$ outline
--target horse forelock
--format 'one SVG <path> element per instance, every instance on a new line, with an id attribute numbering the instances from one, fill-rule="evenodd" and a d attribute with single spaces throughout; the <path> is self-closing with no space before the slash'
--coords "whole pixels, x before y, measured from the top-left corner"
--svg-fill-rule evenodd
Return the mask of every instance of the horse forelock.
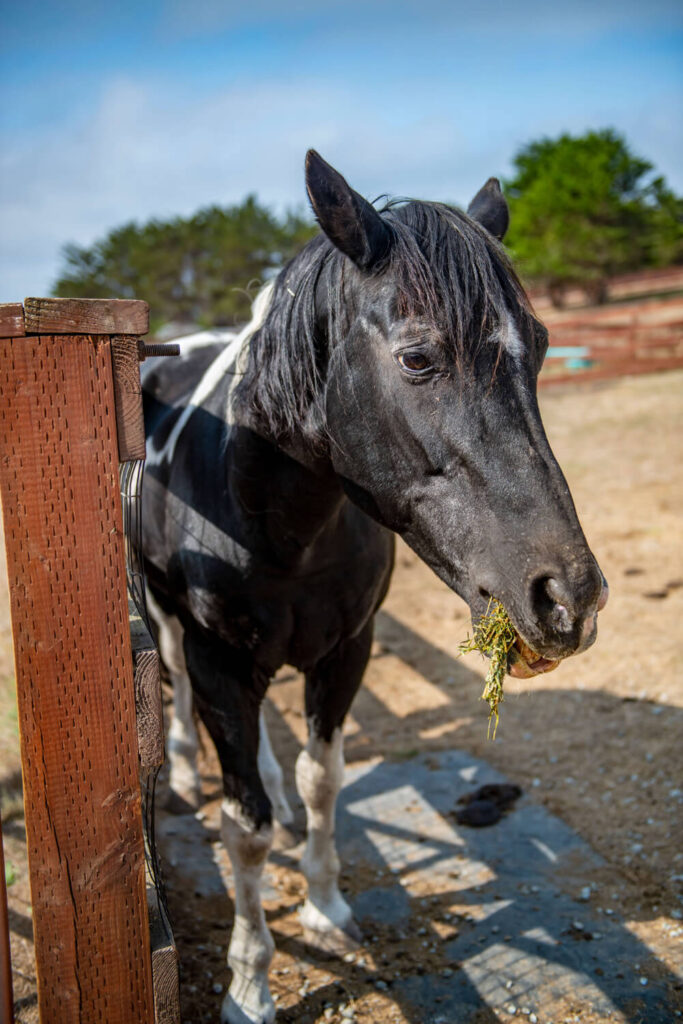
<path id="1" fill-rule="evenodd" d="M 484 343 L 491 347 L 493 373 L 503 351 L 520 358 L 526 326 L 534 319 L 529 301 L 503 247 L 486 230 L 459 209 L 435 202 L 389 201 L 380 212 L 392 228 L 393 240 L 389 260 L 376 271 L 376 276 L 390 275 L 396 287 L 399 315 L 427 323 L 460 368 L 472 363 Z M 267 303 L 254 319 L 260 325 L 252 335 L 244 373 L 235 391 L 235 401 L 251 411 L 276 439 L 304 430 L 310 439 L 324 439 L 325 372 L 330 351 L 343 343 L 353 314 L 355 275 L 347 275 L 348 261 L 323 234 L 316 237 L 286 266 L 269 289 Z"/>
<path id="2" fill-rule="evenodd" d="M 460 210 L 443 204 L 412 200 L 399 203 L 389 202 L 383 211 L 392 225 L 394 240 L 391 252 L 391 267 L 398 281 L 402 315 L 417 317 L 431 325 L 446 350 L 455 356 L 458 365 L 465 365 L 475 356 L 483 343 L 493 343 L 517 356 L 521 351 L 520 335 L 533 315 L 527 296 L 502 245 L 481 226 Z"/>

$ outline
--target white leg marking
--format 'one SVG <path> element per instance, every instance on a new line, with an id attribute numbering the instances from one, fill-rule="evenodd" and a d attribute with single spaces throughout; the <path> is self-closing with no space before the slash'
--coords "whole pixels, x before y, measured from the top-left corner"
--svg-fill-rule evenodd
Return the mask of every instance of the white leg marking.
<path id="1" fill-rule="evenodd" d="M 232 981 L 221 1011 L 221 1024 L 270 1024 L 275 1018 L 275 1008 L 268 987 L 268 969 L 274 950 L 274 942 L 267 927 L 261 903 L 260 890 L 261 873 L 272 842 L 272 826 L 264 826 L 256 830 L 246 820 L 239 804 L 226 798 L 222 806 L 222 838 L 230 858 L 234 875 L 235 901 L 235 916 L 227 959 L 233 973 Z"/>
<path id="2" fill-rule="evenodd" d="M 196 808 L 200 806 L 200 782 L 196 763 L 198 747 L 198 737 L 193 715 L 192 689 L 186 667 L 183 646 L 183 629 L 177 617 L 166 615 L 148 591 L 147 596 L 147 607 L 158 628 L 160 655 L 169 672 L 173 686 L 174 712 L 170 727 L 167 745 L 170 765 L 170 789 L 187 803 Z"/>
<path id="3" fill-rule="evenodd" d="M 353 942 L 361 937 L 354 923 L 351 910 L 338 889 L 339 862 L 336 852 L 334 838 L 334 822 L 336 799 L 342 784 L 344 766 L 342 732 L 336 729 L 329 744 L 311 734 L 306 747 L 299 755 L 296 765 L 296 781 L 298 790 L 306 808 L 308 832 L 306 846 L 300 863 L 308 885 L 308 897 L 300 912 L 300 919 L 305 929 L 322 936 L 330 932 L 339 939 L 344 932 Z"/>
<path id="4" fill-rule="evenodd" d="M 259 722 L 258 768 L 262 783 L 271 802 L 274 816 L 279 823 L 286 826 L 293 821 L 293 814 L 284 792 L 283 783 L 283 772 L 275 756 L 271 745 L 263 708 L 261 708 Z"/>

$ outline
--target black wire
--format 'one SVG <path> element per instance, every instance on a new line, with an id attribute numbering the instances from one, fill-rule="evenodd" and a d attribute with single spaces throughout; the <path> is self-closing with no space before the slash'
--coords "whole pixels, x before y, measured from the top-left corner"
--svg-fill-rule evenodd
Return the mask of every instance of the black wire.
<path id="1" fill-rule="evenodd" d="M 124 532 L 126 543 L 126 558 L 128 591 L 139 614 L 151 635 L 152 633 L 146 605 L 145 581 L 141 555 L 142 543 L 142 487 L 144 460 L 133 460 L 120 465 L 120 483 L 124 520 Z"/>

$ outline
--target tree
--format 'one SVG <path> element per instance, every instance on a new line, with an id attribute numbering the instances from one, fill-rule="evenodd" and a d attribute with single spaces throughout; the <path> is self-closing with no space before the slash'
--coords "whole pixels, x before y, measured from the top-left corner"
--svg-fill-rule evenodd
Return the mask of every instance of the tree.
<path id="1" fill-rule="evenodd" d="M 167 221 L 153 220 L 141 225 L 132 222 L 115 229 L 90 247 L 67 245 L 63 251 L 65 266 L 52 291 L 62 296 L 142 298 L 149 302 L 153 329 L 168 321 L 193 323 L 204 326 L 233 325 L 248 318 L 253 289 L 285 262 L 316 232 L 316 226 L 299 214 L 291 211 L 279 218 L 258 202 L 254 196 L 248 196 L 241 204 L 225 207 L 214 206 L 202 209 L 189 218 L 175 218 Z"/>
<path id="2" fill-rule="evenodd" d="M 596 302 L 605 300 L 607 278 L 621 272 L 683 261 L 683 201 L 670 191 L 662 177 L 653 175 L 653 164 L 631 153 L 625 140 L 610 128 L 576 137 L 564 134 L 555 139 L 541 139 L 522 147 L 512 159 L 516 174 L 504 185 L 511 206 L 511 227 L 507 241 L 518 260 L 524 276 L 547 287 L 554 302 L 559 306 L 567 286 L 580 284 Z"/>

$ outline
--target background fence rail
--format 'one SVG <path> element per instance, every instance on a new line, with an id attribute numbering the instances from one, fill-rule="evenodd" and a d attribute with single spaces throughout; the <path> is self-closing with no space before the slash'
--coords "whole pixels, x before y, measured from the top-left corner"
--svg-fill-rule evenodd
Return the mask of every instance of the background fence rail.
<path id="1" fill-rule="evenodd" d="M 603 379 L 626 375 L 648 373 L 683 368 L 683 321 L 677 313 L 680 309 L 680 301 L 664 304 L 665 322 L 650 322 L 641 309 L 631 312 L 620 310 L 618 322 L 605 322 L 606 317 L 616 318 L 614 310 L 600 310 L 588 317 L 577 316 L 564 318 L 550 326 L 550 345 L 539 383 L 541 387 Z"/>

